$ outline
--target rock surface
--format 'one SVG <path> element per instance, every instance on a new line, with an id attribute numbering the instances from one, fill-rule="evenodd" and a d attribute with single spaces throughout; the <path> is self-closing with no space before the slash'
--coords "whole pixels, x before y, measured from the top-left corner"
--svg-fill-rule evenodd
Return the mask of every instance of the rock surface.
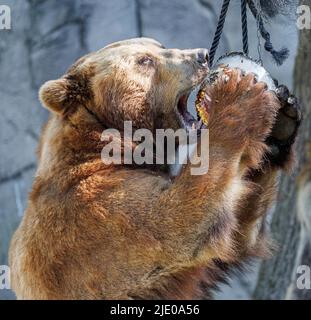
<path id="1" fill-rule="evenodd" d="M 49 115 L 40 105 L 37 98 L 38 87 L 45 81 L 61 76 L 69 66 L 80 56 L 89 51 L 96 50 L 111 42 L 131 37 L 146 36 L 155 38 L 168 47 L 190 48 L 195 47 L 210 47 L 220 10 L 220 2 L 209 0 L 132 0 L 66 0 L 57 2 L 49 0 L 29 0 L 25 1 L 15 0 L 6 1 L 0 0 L 0 4 L 10 4 L 12 15 L 12 30 L 0 30 L 0 154 L 0 265 L 7 264 L 7 252 L 10 239 L 20 220 L 27 203 L 27 196 L 30 189 L 36 166 L 35 150 L 42 125 Z M 292 54 L 286 64 L 280 68 L 275 67 L 267 54 L 263 52 L 263 58 L 268 69 L 284 83 L 291 85 L 292 74 L 297 42 L 297 36 L 294 24 L 283 24 L 270 25 L 275 46 L 289 45 Z M 231 5 L 218 53 L 222 54 L 230 50 L 241 50 L 239 1 L 234 0 Z M 246 281 L 240 277 L 232 282 L 233 288 L 223 287 L 217 298 L 249 298 L 256 278 L 256 272 L 247 277 L 253 280 Z M 250 18 L 250 35 L 251 55 L 257 56 L 256 23 Z M 0 299 L 9 299 L 15 296 L 7 290 L 0 290 Z"/>

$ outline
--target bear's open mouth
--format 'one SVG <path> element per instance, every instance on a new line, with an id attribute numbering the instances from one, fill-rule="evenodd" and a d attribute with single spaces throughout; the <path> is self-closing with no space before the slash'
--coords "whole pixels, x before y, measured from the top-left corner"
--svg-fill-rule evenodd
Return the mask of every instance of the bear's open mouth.
<path id="1" fill-rule="evenodd" d="M 188 110 L 188 100 L 191 92 L 188 92 L 180 97 L 177 104 L 177 111 L 181 124 L 184 128 L 191 129 L 195 129 L 199 122 L 198 117 L 196 120 L 195 118 Z"/>
<path id="2" fill-rule="evenodd" d="M 177 114 L 180 122 L 183 127 L 188 130 L 195 129 L 201 129 L 207 127 L 208 123 L 210 104 L 211 104 L 211 100 L 206 91 L 200 88 L 196 97 L 195 106 L 196 113 L 196 117 L 191 114 L 188 109 L 188 103 L 189 97 L 192 91 L 191 90 L 184 94 L 178 99 L 177 106 Z"/>

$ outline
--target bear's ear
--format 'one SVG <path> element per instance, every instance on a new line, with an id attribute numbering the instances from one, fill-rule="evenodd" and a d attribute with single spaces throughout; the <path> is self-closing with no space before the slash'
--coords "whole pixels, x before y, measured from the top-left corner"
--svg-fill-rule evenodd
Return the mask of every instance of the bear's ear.
<path id="1" fill-rule="evenodd" d="M 39 91 L 39 98 L 44 107 L 58 114 L 62 114 L 66 111 L 67 107 L 68 98 L 70 94 L 70 84 L 68 79 L 64 78 L 59 78 L 61 79 L 48 81 L 42 85 Z"/>

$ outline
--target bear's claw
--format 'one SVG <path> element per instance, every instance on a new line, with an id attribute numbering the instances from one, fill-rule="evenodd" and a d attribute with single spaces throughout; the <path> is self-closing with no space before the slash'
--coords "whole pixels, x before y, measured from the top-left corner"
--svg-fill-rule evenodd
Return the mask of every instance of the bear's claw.
<path id="1" fill-rule="evenodd" d="M 288 88 L 283 85 L 279 85 L 276 90 L 276 94 L 281 104 L 281 109 L 279 110 L 277 118 L 271 133 L 267 139 L 267 143 L 270 147 L 270 152 L 268 156 L 268 159 L 271 165 L 282 167 L 286 166 L 286 165 L 290 158 L 292 150 L 292 145 L 294 144 L 300 124 L 302 119 L 302 115 L 300 106 L 297 98 L 289 92 Z"/>

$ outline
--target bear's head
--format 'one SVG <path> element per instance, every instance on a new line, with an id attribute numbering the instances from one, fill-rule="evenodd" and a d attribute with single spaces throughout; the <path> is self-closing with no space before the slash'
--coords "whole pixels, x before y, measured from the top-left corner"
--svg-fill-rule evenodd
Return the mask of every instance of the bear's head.
<path id="1" fill-rule="evenodd" d="M 85 107 L 94 117 L 108 128 L 122 129 L 124 121 L 132 121 L 134 128 L 144 128 L 152 130 L 160 128 L 171 128 L 175 130 L 181 127 L 190 127 L 195 120 L 187 110 L 187 100 L 192 90 L 201 83 L 208 73 L 208 57 L 206 49 L 181 50 L 175 49 L 165 49 L 161 44 L 154 40 L 145 38 L 137 38 L 113 43 L 96 52 L 87 55 L 78 60 L 67 72 L 62 78 L 46 82 L 41 88 L 39 93 L 42 104 L 53 112 L 64 117 L 75 112 L 81 107 Z"/>

